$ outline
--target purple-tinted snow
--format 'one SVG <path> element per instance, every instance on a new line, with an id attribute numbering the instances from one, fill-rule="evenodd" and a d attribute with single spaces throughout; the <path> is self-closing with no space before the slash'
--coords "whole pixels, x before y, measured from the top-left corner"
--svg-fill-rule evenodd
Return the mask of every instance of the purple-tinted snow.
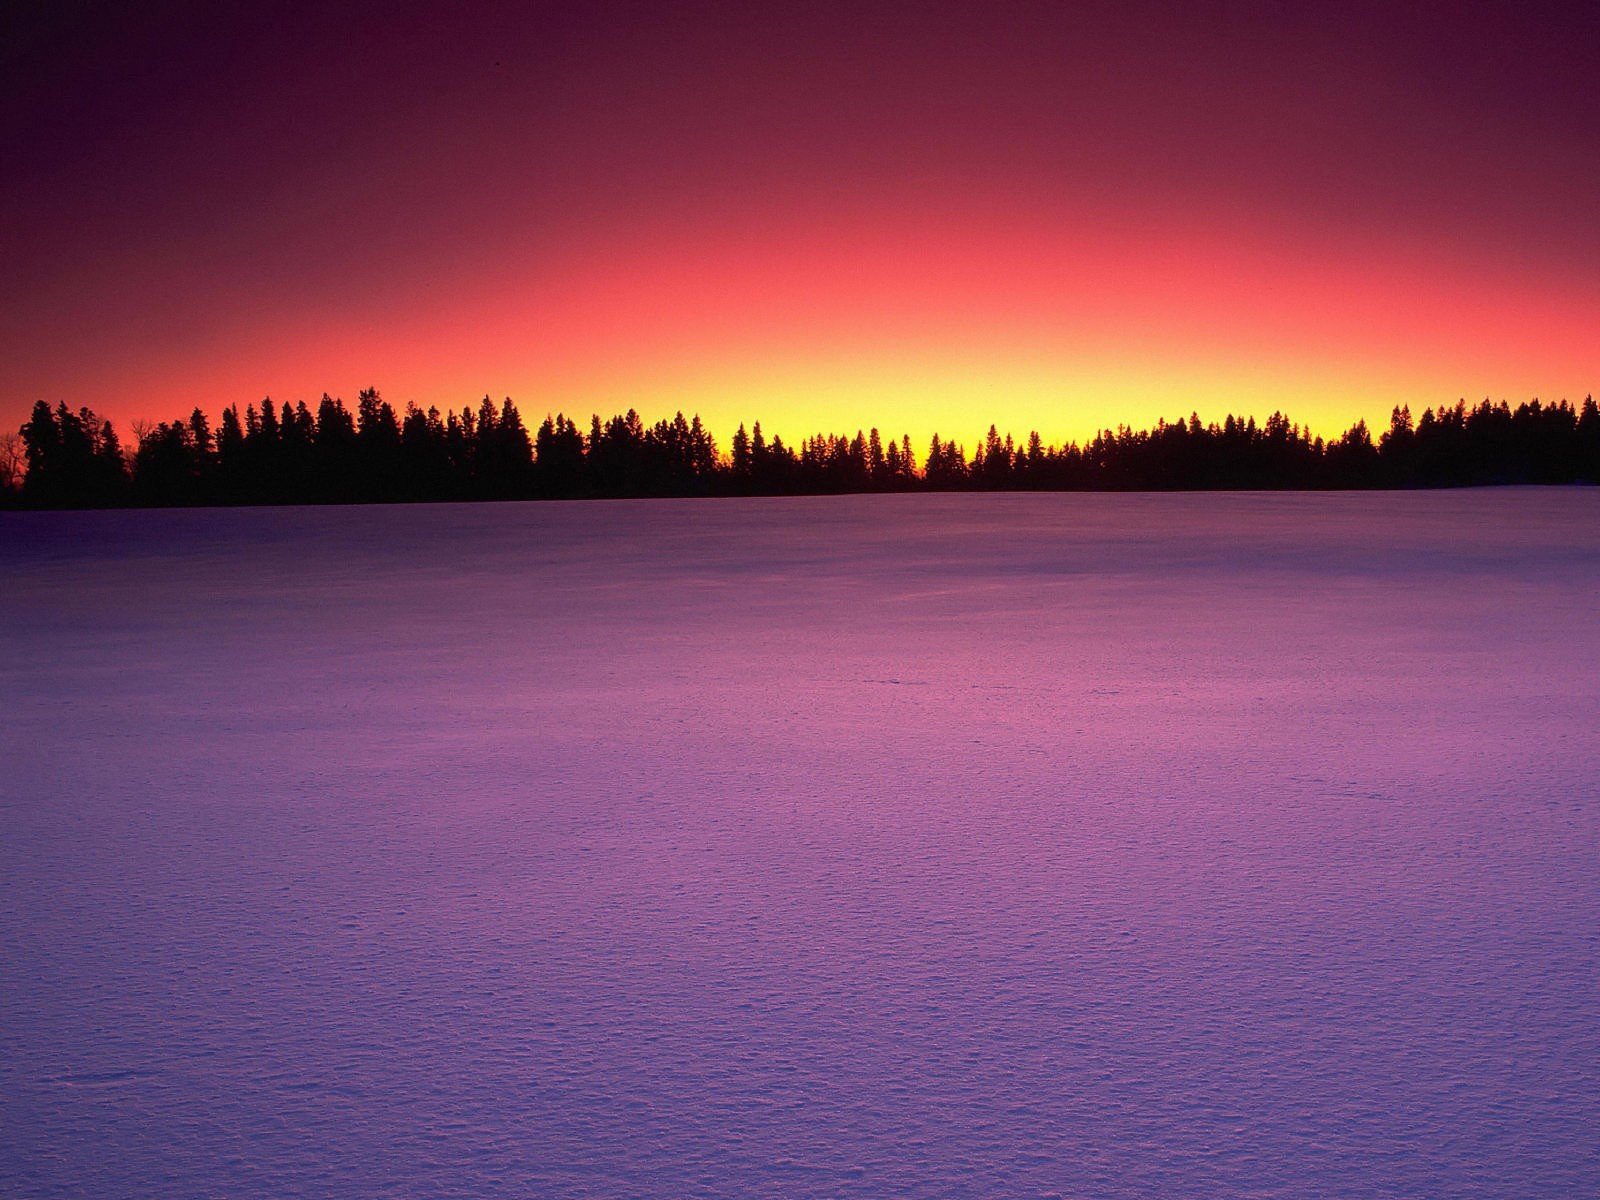
<path id="1" fill-rule="evenodd" d="M 1192 1197 L 1580 1196 L 1600 1188 L 1600 490 L 1355 495 L 980 496 L 81 514 L 0 514 L 0 952 L 0 1193 L 8 1197 Z"/>

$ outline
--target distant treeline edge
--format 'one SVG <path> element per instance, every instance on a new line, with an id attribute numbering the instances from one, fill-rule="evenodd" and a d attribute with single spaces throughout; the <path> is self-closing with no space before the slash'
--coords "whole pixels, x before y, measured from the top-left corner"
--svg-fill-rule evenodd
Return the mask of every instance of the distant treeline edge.
<path id="1" fill-rule="evenodd" d="M 409 406 L 402 415 L 370 388 L 351 412 L 341 400 L 227 407 L 215 424 L 197 408 L 188 419 L 135 428 L 131 446 L 91 410 L 39 402 L 18 434 L 0 441 L 0 501 L 16 508 L 384 502 L 606 497 L 780 495 L 929 490 L 1146 490 L 1391 488 L 1523 484 L 1600 483 L 1600 413 L 1592 396 L 1581 403 L 1459 403 L 1413 415 L 1401 407 L 1376 439 L 1363 421 L 1328 442 L 1276 413 L 1263 422 L 1230 416 L 1220 424 L 1203 424 L 1196 415 L 1143 430 L 1104 431 L 1085 444 L 1045 445 L 1036 432 L 1019 445 L 994 430 L 973 451 L 935 435 L 919 460 L 908 438 L 884 440 L 878 432 L 808 437 L 796 447 L 741 425 L 725 455 L 698 418 L 677 417 L 646 426 L 636 412 L 590 421 L 587 432 L 563 415 L 548 416 L 531 434 L 512 400 L 443 412 Z"/>

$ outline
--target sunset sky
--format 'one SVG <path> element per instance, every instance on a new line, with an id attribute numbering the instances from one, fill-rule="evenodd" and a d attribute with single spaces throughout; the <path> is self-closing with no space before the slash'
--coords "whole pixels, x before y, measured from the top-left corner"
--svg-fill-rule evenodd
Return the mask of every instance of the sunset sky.
<path id="1" fill-rule="evenodd" d="M 122 424 L 252 401 L 313 399 L 375 385 L 398 406 L 513 396 L 526 414 L 699 411 L 724 439 L 741 419 L 785 436 L 874 425 L 922 440 L 935 428 L 969 441 L 988 424 L 1053 440 L 1188 413 L 1284 411 L 1328 434 L 1359 418 L 1465 398 L 1578 399 L 1600 388 L 1600 85 L 1593 7 L 950 3 L 913 4 L 260 4 L 45 5 L 5 18 L 0 139 L 0 418 L 13 429 L 36 399 L 89 405 Z"/>

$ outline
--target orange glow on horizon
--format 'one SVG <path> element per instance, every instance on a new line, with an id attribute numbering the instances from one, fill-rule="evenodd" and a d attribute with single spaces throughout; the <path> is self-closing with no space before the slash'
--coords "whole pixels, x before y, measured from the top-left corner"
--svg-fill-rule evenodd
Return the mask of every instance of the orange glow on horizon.
<path id="1" fill-rule="evenodd" d="M 560 260 L 507 260 L 493 277 L 440 278 L 430 296 L 354 297 L 340 324 L 316 315 L 233 331 L 215 354 L 191 346 L 120 375 L 115 363 L 62 389 L 69 403 L 88 403 L 115 419 L 161 419 L 271 396 L 290 401 L 377 385 L 393 403 L 459 407 L 486 394 L 513 397 L 531 423 L 558 409 L 580 419 L 636 408 L 646 419 L 697 411 L 724 443 L 741 420 L 791 441 L 818 431 L 847 433 L 876 424 L 886 436 L 910 433 L 920 454 L 933 431 L 971 445 L 991 423 L 1020 438 L 1037 429 L 1047 441 L 1084 440 L 1100 429 L 1198 413 L 1206 420 L 1279 411 L 1327 436 L 1362 418 L 1382 426 L 1392 406 L 1430 407 L 1460 398 L 1581 399 L 1594 375 L 1600 299 L 1555 293 L 1510 271 L 1388 256 L 1380 263 L 1357 261 L 1331 240 L 1311 249 L 1233 234 L 1146 226 L 992 221 L 982 227 L 884 220 L 829 227 L 788 226 L 614 237 L 602 248 L 575 242 Z"/>

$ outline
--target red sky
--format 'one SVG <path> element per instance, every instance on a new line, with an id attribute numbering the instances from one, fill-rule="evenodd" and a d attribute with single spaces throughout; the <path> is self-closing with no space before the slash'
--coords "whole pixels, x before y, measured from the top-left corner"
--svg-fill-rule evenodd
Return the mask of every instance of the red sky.
<path id="1" fill-rule="evenodd" d="M 293 400 L 376 385 L 398 406 L 514 396 L 526 413 L 698 410 L 722 436 L 753 418 L 785 436 L 873 424 L 922 439 L 935 428 L 968 440 L 990 423 L 1055 439 L 1187 413 L 1286 411 L 1321 431 L 1459 397 L 1578 399 L 1600 386 L 1600 39 L 1590 8 L 1211 4 L 263 5 L 156 4 L 144 10 L 56 3 L 17 18 L 3 44 L 0 215 L 0 419 L 13 428 L 36 398 L 89 405 L 123 423 L 261 399 Z"/>

